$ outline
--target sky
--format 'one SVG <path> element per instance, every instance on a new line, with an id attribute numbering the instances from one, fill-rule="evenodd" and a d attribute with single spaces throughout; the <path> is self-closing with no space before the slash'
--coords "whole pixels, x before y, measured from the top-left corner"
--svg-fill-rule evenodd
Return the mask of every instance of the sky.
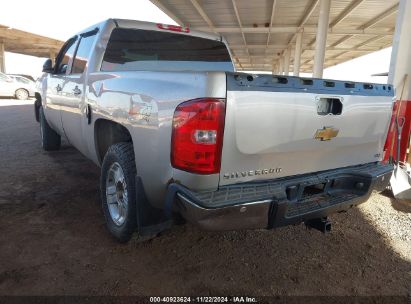
<path id="1" fill-rule="evenodd" d="M 14 0 L 2 5 L 0 12 L 0 24 L 41 35 L 65 41 L 75 33 L 96 23 L 109 18 L 119 18 L 172 24 L 176 23 L 148 0 L 117 0 L 113 1 L 101 0 L 72 0 L 68 2 L 63 2 L 52 0 L 42 0 L 38 1 L 26 0 Z M 384 72 L 388 72 L 391 51 L 391 47 L 324 70 L 323 78 L 357 81 L 386 83 L 387 77 L 372 77 L 371 74 Z M 6 53 L 6 73 L 16 73 L 29 74 L 36 77 L 41 76 L 41 68 L 46 58 L 40 58 L 10 53 Z"/>

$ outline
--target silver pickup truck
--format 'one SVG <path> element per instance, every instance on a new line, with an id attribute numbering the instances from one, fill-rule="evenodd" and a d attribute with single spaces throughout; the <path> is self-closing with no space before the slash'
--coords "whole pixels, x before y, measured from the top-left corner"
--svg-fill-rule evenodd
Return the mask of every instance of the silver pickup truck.
<path id="1" fill-rule="evenodd" d="M 373 190 L 381 191 L 388 185 L 393 166 L 382 163 L 384 144 L 392 112 L 394 91 L 390 85 L 293 77 L 277 75 L 240 73 L 235 71 L 224 38 L 182 27 L 125 20 L 110 19 L 87 29 L 69 39 L 62 48 L 53 65 L 51 59 L 45 62 L 35 102 L 35 115 L 40 124 L 42 145 L 45 151 L 59 150 L 62 135 L 84 155 L 101 167 L 101 199 L 108 230 L 121 242 L 128 241 L 135 231 L 140 236 L 152 236 L 169 227 L 176 220 L 186 220 L 209 230 L 250 229 L 270 228 L 304 222 L 308 225 L 323 230 L 331 229 L 326 215 L 346 210 L 367 200 Z"/>

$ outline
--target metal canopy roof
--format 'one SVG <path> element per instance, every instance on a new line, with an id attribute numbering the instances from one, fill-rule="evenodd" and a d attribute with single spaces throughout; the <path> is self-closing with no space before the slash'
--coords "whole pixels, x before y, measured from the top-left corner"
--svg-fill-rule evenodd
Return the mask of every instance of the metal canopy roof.
<path id="1" fill-rule="evenodd" d="M 319 0 L 203 0 L 149 0 L 179 24 L 198 30 L 218 33 L 226 38 L 234 58 L 235 63 L 238 70 L 262 70 L 271 71 L 278 63 L 278 59 L 287 48 L 295 48 L 296 32 L 303 31 L 301 66 L 301 72 L 312 72 L 317 22 L 319 15 Z M 329 67 L 386 47 L 391 46 L 395 25 L 396 15 L 398 8 L 398 0 L 333 0 L 331 4 L 329 29 L 324 67 Z M 291 58 L 290 71 L 293 61 L 293 52 Z"/>
<path id="2" fill-rule="evenodd" d="M 57 54 L 59 50 L 63 44 L 63 42 L 58 40 L 11 28 L 7 27 L 9 26 L 0 25 L 0 43 L 4 43 L 4 47 L 5 51 L 10 52 L 40 57 L 44 57 L 49 58 L 51 54 Z"/>

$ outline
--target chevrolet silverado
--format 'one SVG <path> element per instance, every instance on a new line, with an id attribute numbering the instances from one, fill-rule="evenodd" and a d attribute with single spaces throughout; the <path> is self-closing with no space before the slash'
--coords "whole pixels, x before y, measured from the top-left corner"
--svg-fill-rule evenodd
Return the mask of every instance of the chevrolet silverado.
<path id="1" fill-rule="evenodd" d="M 382 191 L 390 180 L 392 165 L 382 163 L 384 144 L 391 117 L 394 91 L 391 85 L 236 72 L 225 39 L 218 35 L 198 32 L 184 27 L 127 20 L 109 19 L 75 35 L 66 42 L 53 63 L 50 58 L 44 64 L 35 104 L 35 115 L 40 124 L 42 146 L 45 151 L 59 150 L 62 135 L 84 155 L 101 167 L 101 201 L 108 229 L 120 242 L 128 241 L 135 231 L 140 236 L 152 236 L 169 227 L 176 220 L 186 220 L 208 230 L 259 229 L 302 223 L 324 230 L 331 229 L 326 218 L 329 214 L 346 210 L 367 200 L 372 191 Z"/>

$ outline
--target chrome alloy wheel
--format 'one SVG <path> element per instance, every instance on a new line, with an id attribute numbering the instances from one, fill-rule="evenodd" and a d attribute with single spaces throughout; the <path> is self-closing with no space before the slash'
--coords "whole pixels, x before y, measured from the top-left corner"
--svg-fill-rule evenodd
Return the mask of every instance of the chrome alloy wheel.
<path id="1" fill-rule="evenodd" d="M 108 172 L 106 180 L 106 199 L 108 207 L 109 212 L 112 220 L 117 226 L 121 226 L 125 221 L 127 216 L 128 210 L 128 197 L 127 186 L 123 170 L 118 162 L 114 162 L 111 166 Z"/>

